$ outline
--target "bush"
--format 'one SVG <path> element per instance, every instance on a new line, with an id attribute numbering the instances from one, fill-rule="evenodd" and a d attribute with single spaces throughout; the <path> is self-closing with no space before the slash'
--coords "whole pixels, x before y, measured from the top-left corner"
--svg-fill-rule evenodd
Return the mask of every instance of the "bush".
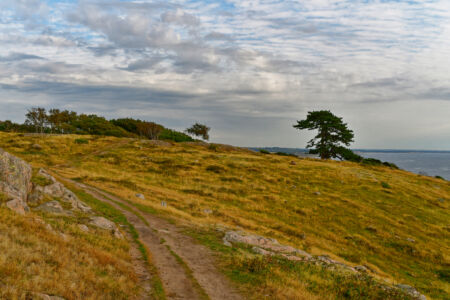
<path id="1" fill-rule="evenodd" d="M 223 172 L 226 170 L 223 167 L 215 165 L 211 165 L 207 167 L 206 166 L 206 170 L 210 172 L 216 173 L 218 174 Z"/>
<path id="2" fill-rule="evenodd" d="M 392 187 L 388 184 L 389 183 L 384 182 L 381 182 L 382 187 L 388 189 Z"/>
<path id="3" fill-rule="evenodd" d="M 75 139 L 74 143 L 75 142 L 77 144 L 88 144 L 89 142 L 89 140 L 81 138 L 79 139 Z"/>
<path id="4" fill-rule="evenodd" d="M 270 152 L 264 149 L 260 149 L 259 152 L 263 154 L 270 154 Z"/>

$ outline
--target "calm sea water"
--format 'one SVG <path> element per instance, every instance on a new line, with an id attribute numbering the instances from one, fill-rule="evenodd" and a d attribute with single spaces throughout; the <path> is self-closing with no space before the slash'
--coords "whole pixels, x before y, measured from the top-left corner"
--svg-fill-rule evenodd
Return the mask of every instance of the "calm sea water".
<path id="1" fill-rule="evenodd" d="M 367 151 L 361 152 L 357 151 L 358 154 L 367 158 L 373 158 L 394 163 L 402 169 L 417 173 L 423 172 L 431 176 L 440 176 L 450 181 L 450 152 L 365 152 Z"/>

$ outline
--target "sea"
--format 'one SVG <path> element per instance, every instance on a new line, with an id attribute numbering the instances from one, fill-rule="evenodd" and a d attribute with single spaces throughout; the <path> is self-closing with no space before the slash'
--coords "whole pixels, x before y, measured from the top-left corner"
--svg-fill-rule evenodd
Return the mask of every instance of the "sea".
<path id="1" fill-rule="evenodd" d="M 389 162 L 396 164 L 399 168 L 419 174 L 431 176 L 440 176 L 450 181 L 450 151 L 412 151 L 404 150 L 400 151 L 396 150 L 385 150 L 381 151 L 365 150 L 355 150 L 356 153 L 366 158 L 373 158 Z"/>
<path id="2" fill-rule="evenodd" d="M 373 158 L 389 162 L 396 164 L 400 168 L 418 174 L 430 176 L 439 176 L 448 180 L 450 180 L 450 151 L 431 151 L 409 150 L 382 150 L 360 149 L 353 149 L 353 151 L 366 158 Z M 281 152 L 295 154 L 303 154 L 307 151 L 305 149 L 297 148 L 262 147 L 261 148 L 251 147 L 250 149 L 257 151 L 260 149 L 264 149 L 271 152 Z"/>

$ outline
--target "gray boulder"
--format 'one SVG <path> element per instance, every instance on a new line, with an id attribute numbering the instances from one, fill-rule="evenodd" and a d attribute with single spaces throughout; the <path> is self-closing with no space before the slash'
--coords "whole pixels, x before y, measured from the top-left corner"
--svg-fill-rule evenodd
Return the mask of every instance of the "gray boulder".
<path id="1" fill-rule="evenodd" d="M 6 204 L 6 206 L 15 211 L 22 214 L 29 210 L 26 202 L 28 194 L 32 188 L 31 180 L 32 174 L 32 170 L 31 166 L 21 159 L 8 153 L 1 149 L 0 150 L 0 192 L 4 193 L 10 200 Z"/>
<path id="2" fill-rule="evenodd" d="M 96 227 L 106 230 L 110 231 L 116 238 L 123 238 L 122 234 L 117 227 L 115 223 L 103 217 L 99 216 L 95 216 L 90 219 L 90 224 Z"/>

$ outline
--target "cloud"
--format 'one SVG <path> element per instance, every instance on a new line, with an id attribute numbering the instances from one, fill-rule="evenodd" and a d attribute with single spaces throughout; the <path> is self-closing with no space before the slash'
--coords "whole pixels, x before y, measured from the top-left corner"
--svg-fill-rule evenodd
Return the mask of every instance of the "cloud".
<path id="1" fill-rule="evenodd" d="M 216 126 L 222 142 L 231 141 L 238 144 L 297 145 L 297 132 L 282 129 L 291 126 L 289 121 L 301 118 L 310 109 L 331 109 L 364 130 L 360 140 L 371 147 L 402 139 L 403 134 L 395 122 L 405 122 L 417 133 L 422 126 L 448 123 L 450 86 L 448 52 L 450 45 L 450 3 L 445 0 L 407 1 L 355 1 L 319 0 L 315 1 L 243 0 L 211 1 L 189 0 L 158 1 L 54 0 L 7 0 L 0 2 L 0 111 L 31 100 L 48 105 L 71 105 L 76 109 L 114 115 L 131 115 L 159 118 L 169 125 L 184 126 L 183 120 L 203 119 Z M 376 124 L 379 116 L 389 114 L 400 116 L 387 120 L 387 127 L 366 126 Z M 269 134 L 258 132 L 266 118 L 273 126 Z M 427 141 L 418 137 L 415 147 L 410 137 L 411 147 L 423 148 Z M 404 113 L 406 107 L 420 109 L 421 114 Z M 444 127 L 438 135 L 445 141 Z M 248 135 L 239 137 L 239 132 L 245 131 Z M 432 116 L 431 108 L 440 113 Z"/>
<path id="2" fill-rule="evenodd" d="M 13 62 L 25 60 L 43 60 L 44 58 L 40 56 L 27 54 L 23 53 L 13 52 L 8 55 L 4 57 L 0 57 L 0 62 Z"/>

